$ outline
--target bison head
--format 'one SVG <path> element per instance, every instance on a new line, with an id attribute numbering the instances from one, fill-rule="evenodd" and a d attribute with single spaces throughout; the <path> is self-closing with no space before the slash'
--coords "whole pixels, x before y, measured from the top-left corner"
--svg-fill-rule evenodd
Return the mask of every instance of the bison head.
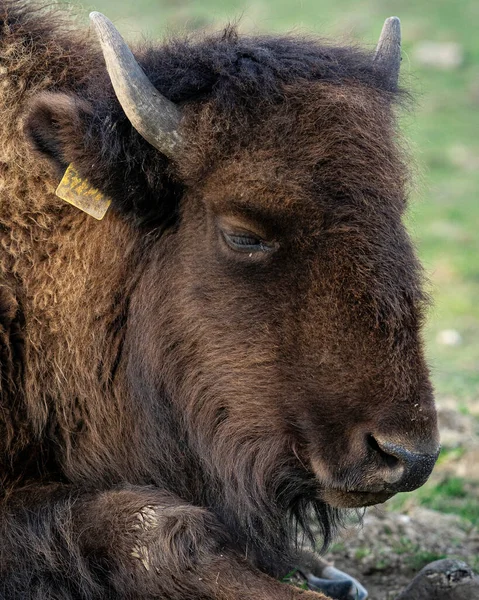
<path id="1" fill-rule="evenodd" d="M 116 105 L 108 83 L 102 88 L 98 108 L 84 99 L 51 96 L 39 99 L 28 122 L 36 147 L 57 148 L 61 130 L 62 151 L 49 152 L 64 166 L 73 160 L 85 177 L 112 196 L 115 219 L 133 215 L 130 227 L 145 228 L 142 261 L 129 305 L 123 361 L 129 395 L 139 404 L 151 406 L 149 427 L 162 433 L 151 453 L 158 472 L 152 480 L 167 480 L 192 499 L 212 506 L 231 526 L 271 532 L 280 527 L 277 514 L 291 512 L 303 520 L 311 507 L 323 517 L 337 508 L 367 506 L 424 484 L 438 455 L 438 433 L 432 392 L 420 334 L 426 300 L 422 289 L 421 270 L 402 220 L 406 204 L 407 175 L 395 128 L 394 107 L 399 65 L 399 20 L 387 20 L 375 57 L 351 49 L 320 47 L 307 41 L 268 39 L 239 41 L 233 32 L 199 46 L 169 46 L 165 53 L 149 49 L 142 60 L 155 85 L 150 82 L 110 23 L 97 12 L 93 17 L 116 94 L 130 122 L 156 150 L 139 138 Z M 175 104 L 157 91 L 171 56 L 177 57 L 168 92 Z M 161 217 L 161 225 L 141 222 L 146 200 Z M 102 172 L 97 166 L 115 153 Z M 184 482 L 186 469 L 192 481 Z"/>

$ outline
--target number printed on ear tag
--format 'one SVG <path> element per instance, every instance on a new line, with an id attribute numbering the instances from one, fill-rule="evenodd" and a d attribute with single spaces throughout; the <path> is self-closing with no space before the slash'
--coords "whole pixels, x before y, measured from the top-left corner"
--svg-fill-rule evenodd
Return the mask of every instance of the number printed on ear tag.
<path id="1" fill-rule="evenodd" d="M 92 187 L 86 180 L 82 179 L 72 163 L 70 164 L 65 173 L 56 191 L 56 195 L 62 199 L 98 220 L 103 219 L 111 203 L 110 199 L 105 197 L 100 191 Z"/>

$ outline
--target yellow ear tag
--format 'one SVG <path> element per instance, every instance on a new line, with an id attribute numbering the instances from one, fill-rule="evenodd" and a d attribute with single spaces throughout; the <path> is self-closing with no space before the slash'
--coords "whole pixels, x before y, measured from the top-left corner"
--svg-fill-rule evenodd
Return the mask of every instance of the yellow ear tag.
<path id="1" fill-rule="evenodd" d="M 112 201 L 107 198 L 98 190 L 94 188 L 86 181 L 82 179 L 72 163 L 70 164 L 65 173 L 56 191 L 57 196 L 81 210 L 98 220 L 103 219 Z"/>

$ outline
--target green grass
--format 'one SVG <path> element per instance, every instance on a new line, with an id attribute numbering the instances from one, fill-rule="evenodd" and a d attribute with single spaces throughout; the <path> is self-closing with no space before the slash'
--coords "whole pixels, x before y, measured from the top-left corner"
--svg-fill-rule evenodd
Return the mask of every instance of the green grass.
<path id="1" fill-rule="evenodd" d="M 402 510 L 412 503 L 440 512 L 457 515 L 462 518 L 466 526 L 476 526 L 479 522 L 479 482 L 472 482 L 460 477 L 446 475 L 437 481 L 431 481 L 427 483 L 413 494 L 399 494 L 389 502 L 389 508 L 393 510 Z"/>
<path id="2" fill-rule="evenodd" d="M 451 461 L 456 461 L 464 456 L 467 450 L 462 446 L 458 447 L 451 448 L 445 447 L 442 448 L 436 464 L 440 466 L 447 463 Z"/>
<path id="3" fill-rule="evenodd" d="M 391 548 L 396 555 L 405 555 L 405 563 L 415 572 L 417 572 L 430 563 L 447 557 L 444 554 L 428 550 L 423 548 L 418 544 L 413 544 L 408 538 L 404 537 Z"/>

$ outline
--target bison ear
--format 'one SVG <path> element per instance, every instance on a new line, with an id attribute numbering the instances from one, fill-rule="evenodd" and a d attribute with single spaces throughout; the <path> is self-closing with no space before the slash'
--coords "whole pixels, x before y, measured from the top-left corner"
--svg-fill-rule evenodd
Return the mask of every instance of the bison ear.
<path id="1" fill-rule="evenodd" d="M 24 128 L 26 135 L 35 151 L 49 160 L 59 176 L 62 176 L 68 165 L 81 155 L 81 150 L 83 146 L 83 138 L 87 122 L 93 111 L 91 105 L 84 100 L 72 94 L 44 92 L 35 97 L 31 103 L 25 121 Z"/>
<path id="2" fill-rule="evenodd" d="M 102 99 L 95 101 L 95 106 L 75 94 L 44 92 L 33 98 L 25 117 L 24 128 L 26 136 L 38 157 L 48 160 L 59 183 L 71 163 L 80 177 L 107 198 L 111 199 L 112 208 L 118 213 L 137 222 L 159 225 L 169 223 L 177 218 L 177 207 L 184 190 L 182 184 L 170 168 L 169 160 L 139 136 L 122 113 L 119 105 L 104 106 L 106 118 L 99 117 Z M 125 182 L 126 172 L 129 178 Z"/>

